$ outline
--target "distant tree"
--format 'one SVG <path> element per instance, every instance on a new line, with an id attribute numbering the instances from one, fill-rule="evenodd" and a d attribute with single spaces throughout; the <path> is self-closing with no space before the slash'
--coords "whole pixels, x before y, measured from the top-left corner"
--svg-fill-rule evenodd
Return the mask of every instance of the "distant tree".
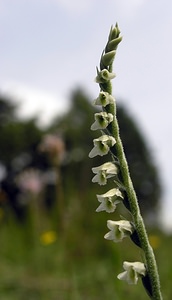
<path id="1" fill-rule="evenodd" d="M 66 191 L 70 190 L 69 185 L 73 185 L 83 199 L 87 197 L 88 192 L 95 188 L 91 181 L 93 175 L 91 171 L 92 167 L 102 164 L 103 158 L 97 157 L 93 159 L 88 159 L 88 154 L 93 146 L 93 138 L 98 137 L 99 133 L 96 131 L 91 131 L 90 127 L 94 120 L 95 107 L 91 103 L 89 97 L 80 89 L 76 89 L 71 95 L 71 106 L 68 112 L 64 115 L 54 120 L 49 128 L 45 132 L 52 132 L 60 134 L 64 138 L 66 149 L 66 159 L 62 167 L 63 182 L 65 186 Z M 20 171 L 25 168 L 30 167 L 35 167 L 46 171 L 51 166 L 45 154 L 38 151 L 38 147 L 45 131 L 38 127 L 35 119 L 21 121 L 16 116 L 16 106 L 8 99 L 0 94 L 0 139 L 1 143 L 0 152 L 0 164 L 6 168 L 8 181 L 12 182 L 13 174 Z M 149 148 L 133 117 L 130 116 L 124 107 L 118 104 L 117 112 L 120 128 L 120 132 L 127 158 L 129 163 L 130 171 L 143 214 L 148 217 L 155 217 L 155 213 L 158 206 L 161 194 L 161 187 L 159 181 L 158 173 Z"/>
<path id="2" fill-rule="evenodd" d="M 69 111 L 59 119 L 58 117 L 52 125 L 50 129 L 58 132 L 62 135 L 64 139 L 66 144 L 67 154 L 67 160 L 68 164 L 66 168 L 64 166 L 64 170 L 66 178 L 70 177 L 77 185 L 80 190 L 87 189 L 90 184 L 92 176 L 91 169 L 96 163 L 96 159 L 93 161 L 88 158 L 88 154 L 92 146 L 92 141 L 97 135 L 97 133 L 90 130 L 91 125 L 93 122 L 94 115 L 93 114 L 94 109 L 89 100 L 89 97 L 80 89 L 76 89 L 71 95 L 71 107 Z M 97 160 L 99 161 L 99 157 Z"/>
<path id="3" fill-rule="evenodd" d="M 103 159 L 98 157 L 92 160 L 88 158 L 88 154 L 93 146 L 92 142 L 93 138 L 97 137 L 98 133 L 90 130 L 90 127 L 93 122 L 93 118 L 95 109 L 91 104 L 87 95 L 82 90 L 78 89 L 71 94 L 71 109 L 62 118 L 55 121 L 52 128 L 56 128 L 57 131 L 62 133 L 66 142 L 66 145 L 69 157 L 68 175 L 72 178 L 74 178 L 78 185 L 81 184 L 81 191 L 85 186 L 91 188 L 90 182 L 93 175 L 91 171 L 91 167 L 101 164 Z M 129 165 L 130 171 L 143 214 L 149 218 L 155 216 L 156 209 L 158 206 L 161 194 L 161 189 L 157 169 L 152 158 L 151 152 L 142 133 L 141 132 L 134 119 L 128 113 L 125 108 L 118 103 L 118 108 L 117 113 L 120 127 L 120 131 Z"/>
<path id="4" fill-rule="evenodd" d="M 41 154 L 38 150 L 38 146 L 44 133 L 37 125 L 36 119 L 24 120 L 19 120 L 16 113 L 17 107 L 9 98 L 3 95 L 0 95 L 0 139 L 1 143 L 0 150 L 0 169 L 4 171 L 4 178 L 1 178 L 0 187 L 0 199 L 5 194 L 8 202 L 15 212 L 18 217 L 22 215 L 22 209 L 18 202 L 17 198 L 20 191 L 16 185 L 15 180 L 16 175 L 24 169 L 30 167 L 43 168 L 43 169 L 47 168 L 47 163 L 45 155 Z M 1 200 L 0 203 L 1 206 Z"/>
<path id="5" fill-rule="evenodd" d="M 161 189 L 160 182 L 157 169 L 154 161 L 152 155 L 151 151 L 146 141 L 135 120 L 131 117 L 123 106 L 118 105 L 118 109 L 117 112 L 120 129 L 120 133 L 126 155 L 129 165 L 130 171 L 139 201 L 142 212 L 146 213 L 147 217 L 151 219 L 155 217 L 155 212 L 158 207 L 159 202 L 161 195 Z"/>
<path id="6" fill-rule="evenodd" d="M 16 105 L 15 105 L 11 102 L 10 98 L 5 95 L 0 93 L 0 127 L 2 127 L 5 123 L 10 122 L 15 119 L 16 115 L 15 116 L 16 109 Z"/>
<path id="7" fill-rule="evenodd" d="M 0 163 L 5 166 L 7 170 L 19 170 L 27 166 L 41 166 L 42 162 L 39 164 L 39 160 L 40 154 L 38 154 L 37 148 L 43 134 L 43 133 L 36 125 L 35 120 L 31 120 L 23 121 L 18 120 L 12 121 L 7 123 L 0 127 L 0 138 L 1 142 L 0 153 Z"/>

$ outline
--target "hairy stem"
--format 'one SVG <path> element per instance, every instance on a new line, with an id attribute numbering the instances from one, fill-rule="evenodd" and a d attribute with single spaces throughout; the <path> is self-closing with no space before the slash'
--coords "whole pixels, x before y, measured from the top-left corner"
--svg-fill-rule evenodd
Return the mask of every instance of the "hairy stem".
<path id="1" fill-rule="evenodd" d="M 135 244 L 139 245 L 142 249 L 144 254 L 144 262 L 146 269 L 147 273 L 142 279 L 144 285 L 151 299 L 156 300 L 162 300 L 162 294 L 161 296 L 159 277 L 157 266 L 154 254 L 147 235 L 145 225 L 140 212 L 140 209 L 137 198 L 130 175 L 128 165 L 125 154 L 123 149 L 123 145 L 120 137 L 119 130 L 118 121 L 116 115 L 116 103 L 112 101 L 107 101 L 106 105 L 103 105 L 102 109 L 106 112 L 113 115 L 113 120 L 108 126 L 107 130 L 110 135 L 116 140 L 115 148 L 116 156 L 118 159 L 119 164 L 124 187 L 127 195 L 128 207 L 127 207 L 132 215 L 135 231 L 137 238 L 137 244 L 135 240 Z M 117 48 L 122 39 L 118 25 L 117 23 L 116 26 L 111 28 L 107 43 L 100 60 L 100 72 L 97 67 L 97 73 L 96 82 L 99 83 L 100 88 L 101 92 L 104 92 L 112 96 L 112 88 L 111 79 L 113 79 L 115 75 L 112 71 L 113 67 L 113 63 L 116 53 Z"/>
<path id="2" fill-rule="evenodd" d="M 130 206 L 130 211 L 132 215 L 136 230 L 145 258 L 145 263 L 152 287 L 152 299 L 157 300 L 162 300 L 162 297 L 160 289 L 159 276 L 156 262 L 154 254 L 149 242 L 145 227 L 144 222 L 141 215 L 136 194 L 133 185 L 130 175 L 128 165 L 125 154 L 123 149 L 123 145 L 120 136 L 118 123 L 115 112 L 115 104 L 111 104 L 107 107 L 107 111 L 114 114 L 114 119 L 110 129 L 112 135 L 116 140 L 116 145 L 117 156 L 119 160 L 121 173 L 128 198 Z"/>

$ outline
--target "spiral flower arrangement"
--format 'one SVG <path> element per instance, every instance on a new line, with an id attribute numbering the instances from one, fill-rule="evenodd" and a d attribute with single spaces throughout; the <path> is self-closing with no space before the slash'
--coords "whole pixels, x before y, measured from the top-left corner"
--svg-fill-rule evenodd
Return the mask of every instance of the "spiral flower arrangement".
<path id="1" fill-rule="evenodd" d="M 117 48 L 122 39 L 118 25 L 117 23 L 115 27 L 111 27 L 107 43 L 100 59 L 100 66 L 97 70 L 97 75 L 95 81 L 99 84 L 100 90 L 98 98 L 94 100 L 94 105 L 102 107 L 101 112 L 95 114 L 95 120 L 90 129 L 102 131 L 100 137 L 93 140 L 93 147 L 88 156 L 93 159 L 97 155 L 102 156 L 106 155 L 110 152 L 112 160 L 104 163 L 92 169 L 94 176 L 92 181 L 101 185 L 106 185 L 110 178 L 114 178 L 114 187 L 105 193 L 97 196 L 99 204 L 96 212 L 104 211 L 108 213 L 112 213 L 116 210 L 119 203 L 123 204 L 131 214 L 131 220 L 107 220 L 107 226 L 109 230 L 103 238 L 116 242 L 120 242 L 126 237 L 130 237 L 133 243 L 142 250 L 142 262 L 132 262 L 124 261 L 123 265 L 124 271 L 117 276 L 118 279 L 126 281 L 130 284 L 136 284 L 139 278 L 141 278 L 143 285 L 151 299 L 156 300 L 162 300 L 160 288 L 159 276 L 156 262 L 154 254 L 149 242 L 143 219 L 141 215 L 137 198 L 130 175 L 128 165 L 123 148 L 123 145 L 120 136 L 118 122 L 116 115 L 116 102 L 112 94 L 112 87 L 111 80 L 116 77 L 112 69 L 113 62 L 116 55 Z"/>

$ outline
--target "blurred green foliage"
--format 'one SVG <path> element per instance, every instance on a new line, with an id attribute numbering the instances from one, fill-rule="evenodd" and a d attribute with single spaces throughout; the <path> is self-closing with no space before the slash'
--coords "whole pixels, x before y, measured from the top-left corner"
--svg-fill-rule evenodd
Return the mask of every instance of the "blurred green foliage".
<path id="1" fill-rule="evenodd" d="M 101 194 L 114 185 L 111 180 L 105 188 L 91 182 L 93 175 L 90 169 L 103 163 L 104 158 L 97 157 L 93 159 L 88 159 L 88 154 L 93 146 L 93 139 L 101 133 L 91 131 L 90 127 L 94 120 L 95 107 L 93 107 L 88 96 L 82 90 L 78 89 L 71 94 L 71 106 L 66 114 L 53 120 L 48 128 L 43 129 L 38 126 L 36 118 L 22 121 L 16 117 L 16 107 L 4 96 L 0 96 L 0 164 L 6 168 L 6 177 L 1 181 L 0 200 L 0 238 L 1 242 L 0 253 L 0 273 L 1 277 L 0 292 L 1 298 L 9 300 L 32 299 L 67 300 L 106 299 L 111 298 L 123 300 L 127 293 L 128 299 L 148 299 L 140 283 L 137 287 L 131 287 L 116 279 L 116 275 L 122 271 L 122 260 L 136 260 L 140 254 L 137 248 L 127 239 L 122 246 L 106 241 L 102 238 L 107 231 L 106 222 L 109 217 L 106 213 L 95 214 L 95 210 L 98 206 L 96 194 Z M 121 130 L 121 135 L 130 167 L 132 177 L 145 219 L 151 218 L 156 219 L 156 211 L 160 198 L 160 185 L 157 171 L 149 149 L 137 125 L 129 115 L 124 107 L 118 105 L 118 117 Z M 16 176 L 30 167 L 40 171 L 47 179 L 55 171 L 58 180 L 49 182 L 40 194 L 35 195 L 22 193 L 16 184 Z M 64 161 L 59 165 L 53 165 L 53 160 L 45 153 L 40 152 L 40 144 L 45 134 L 56 134 L 62 138 L 66 148 Z M 162 242 L 158 254 L 158 261 L 163 262 L 160 266 L 160 276 L 162 273 L 164 287 L 167 287 L 172 277 L 172 266 L 166 262 L 166 256 L 169 251 L 167 238 L 156 232 Z M 59 230 L 58 224 L 59 220 L 58 209 L 59 200 L 63 200 L 62 215 L 64 222 L 63 230 Z M 168 300 L 172 296 L 167 288 L 166 293 Z M 128 213 L 120 206 L 120 214 Z M 115 213 L 112 218 L 119 218 L 119 212 Z M 172 243 L 169 237 L 169 246 Z M 61 181 L 59 186 L 59 176 Z"/>
<path id="2" fill-rule="evenodd" d="M 40 242 L 39 235 L 35 235 L 29 228 L 19 226 L 11 219 L 7 226 L 1 226 L 0 235 L 1 242 L 0 253 L 0 274 L 1 278 L 0 291 L 0 295 L 1 299 L 10 300 L 53 300 L 57 299 L 64 300 L 85 300 L 90 299 L 97 300 L 112 299 L 112 298 L 120 300 L 125 299 L 126 295 L 128 300 L 138 299 L 143 300 L 149 299 L 139 280 L 137 286 L 131 286 L 124 282 L 119 281 L 116 277 L 122 270 L 122 263 L 124 259 L 130 261 L 136 260 L 140 255 L 138 248 L 133 246 L 133 243 L 126 239 L 120 244 L 113 244 L 102 239 L 102 244 L 103 248 L 101 256 L 97 254 L 99 247 L 96 242 L 97 237 L 96 235 L 90 239 L 90 236 L 85 236 L 81 227 L 77 228 L 77 234 L 78 238 L 70 241 L 70 246 L 58 238 L 54 243 L 45 245 Z M 163 294 L 165 299 L 172 299 L 171 285 L 172 275 L 172 261 L 169 259 L 171 254 L 172 241 L 172 237 L 164 235 L 158 231 L 152 233 L 159 239 L 159 243 L 158 247 L 154 249 L 158 262 Z M 26 234 L 27 230 L 30 236 L 34 235 L 30 240 Z M 78 252 L 77 248 L 83 249 L 82 253 Z"/>
<path id="3" fill-rule="evenodd" d="M 52 165 L 47 154 L 39 151 L 39 146 L 42 139 L 46 133 L 52 133 L 60 135 L 64 141 L 66 149 L 66 156 L 61 168 L 63 185 L 63 189 L 70 191 L 72 187 L 79 196 L 78 205 L 82 205 L 83 201 L 88 204 L 87 195 L 91 193 L 91 197 L 94 199 L 96 193 L 102 193 L 114 184 L 110 180 L 107 188 L 99 187 L 91 183 L 92 175 L 91 168 L 99 165 L 103 163 L 104 158 L 97 157 L 93 159 L 88 159 L 88 154 L 93 146 L 93 139 L 101 133 L 91 131 L 90 127 L 93 122 L 95 109 L 91 104 L 89 98 L 81 89 L 77 89 L 71 95 L 71 106 L 66 114 L 59 116 L 51 122 L 50 126 L 44 130 L 38 126 L 36 118 L 22 121 L 16 117 L 16 111 L 17 107 L 8 99 L 0 95 L 0 138 L 1 142 L 0 153 L 0 164 L 5 167 L 7 174 L 7 181 L 14 179 L 15 175 L 19 173 L 24 169 L 31 167 L 39 169 L 45 172 L 50 169 Z M 142 212 L 148 221 L 156 222 L 156 214 L 161 194 L 161 189 L 157 170 L 149 148 L 143 136 L 133 118 L 129 115 L 124 107 L 118 105 L 117 113 L 120 127 L 120 131 L 129 165 L 131 174 Z M 70 198 L 66 195 L 64 196 L 70 207 Z M 92 208 L 92 202 L 95 204 L 97 200 L 91 200 L 88 206 Z"/>
<path id="4" fill-rule="evenodd" d="M 120 103 L 117 103 L 117 115 L 120 128 L 120 132 L 130 169 L 131 175 L 141 208 L 142 212 L 149 222 L 155 222 L 157 209 L 159 208 L 159 203 L 161 196 L 161 188 L 157 169 L 150 149 L 145 138 L 134 119 Z M 71 101 L 72 105 L 70 111 L 59 120 L 59 117 L 53 124 L 51 129 L 55 129 L 62 133 L 64 137 L 68 151 L 72 154 L 71 156 L 73 160 L 71 166 L 69 163 L 68 173 L 72 178 L 74 177 L 77 184 L 81 183 L 81 191 L 84 186 L 91 189 L 90 182 L 92 175 L 90 171 L 91 167 L 97 166 L 101 164 L 105 158 L 99 157 L 92 159 L 88 159 L 88 154 L 93 146 L 93 139 L 99 136 L 100 132 L 94 132 L 89 129 L 94 120 L 95 107 L 90 104 L 89 98 L 83 91 L 78 89 L 71 96 Z"/>

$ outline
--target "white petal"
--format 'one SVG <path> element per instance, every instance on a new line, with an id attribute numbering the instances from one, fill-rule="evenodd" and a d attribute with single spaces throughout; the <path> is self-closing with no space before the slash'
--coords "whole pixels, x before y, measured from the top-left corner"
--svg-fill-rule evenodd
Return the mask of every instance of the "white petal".
<path id="1" fill-rule="evenodd" d="M 117 278 L 120 280 L 126 280 L 127 282 L 127 271 L 123 271 L 125 272 L 120 272 L 122 273 L 118 274 Z"/>
<path id="2" fill-rule="evenodd" d="M 114 197 L 115 196 L 123 198 L 122 194 L 118 188 L 115 188 L 111 189 L 107 192 L 101 195 L 98 196 L 105 197 Z"/>
<path id="3" fill-rule="evenodd" d="M 92 182 L 95 183 L 97 182 L 99 185 L 105 185 L 107 182 L 107 178 L 105 174 L 105 177 L 103 173 L 99 174 L 97 174 L 92 178 Z"/>
<path id="4" fill-rule="evenodd" d="M 121 280 L 125 280 L 130 284 L 137 284 L 138 278 L 141 274 L 141 276 L 145 276 L 146 270 L 146 269 L 143 263 L 139 262 L 129 262 L 125 261 L 123 264 L 123 268 L 125 269 L 125 272 L 120 273 L 117 277 Z"/>
<path id="5" fill-rule="evenodd" d="M 104 211 L 104 205 L 101 203 L 96 210 L 96 212 L 99 212 Z"/>
<path id="6" fill-rule="evenodd" d="M 92 158 L 98 155 L 98 152 L 96 147 L 95 147 L 90 151 L 89 156 L 91 158 Z"/>
<path id="7" fill-rule="evenodd" d="M 142 275 L 145 275 L 146 270 L 145 265 L 141 262 L 128 262 L 126 260 L 123 264 L 123 268 L 126 270 L 127 270 L 132 267 L 136 272 Z"/>
<path id="8" fill-rule="evenodd" d="M 111 230 L 115 230 L 113 229 L 117 226 L 119 226 L 120 230 L 129 231 L 131 234 L 133 229 L 133 228 L 130 222 L 126 220 L 122 220 L 116 221 L 108 220 L 107 223 L 107 227 Z"/>
<path id="9" fill-rule="evenodd" d="M 101 171 L 105 171 L 109 174 L 117 174 L 118 170 L 117 166 L 113 163 L 112 162 L 108 162 L 103 164 L 98 167 L 96 167 L 92 168 L 93 173 L 95 173 L 95 174 Z"/>
<path id="10" fill-rule="evenodd" d="M 107 221 L 107 226 L 110 230 L 114 230 L 114 225 L 115 227 L 116 223 L 117 222 L 110 220 Z"/>
<path id="11" fill-rule="evenodd" d="M 114 239 L 114 235 L 112 231 L 110 231 L 104 235 L 104 238 L 108 240 L 113 240 Z"/>
<path id="12" fill-rule="evenodd" d="M 100 129 L 99 124 L 96 120 L 91 126 L 91 130 L 94 130 L 92 131 L 99 129 Z"/>
<path id="13" fill-rule="evenodd" d="M 96 212 L 105 211 L 109 213 L 111 213 L 115 211 L 116 207 L 116 205 L 112 203 L 111 203 L 107 200 L 103 201 L 102 201 L 98 208 L 97 207 Z"/>

